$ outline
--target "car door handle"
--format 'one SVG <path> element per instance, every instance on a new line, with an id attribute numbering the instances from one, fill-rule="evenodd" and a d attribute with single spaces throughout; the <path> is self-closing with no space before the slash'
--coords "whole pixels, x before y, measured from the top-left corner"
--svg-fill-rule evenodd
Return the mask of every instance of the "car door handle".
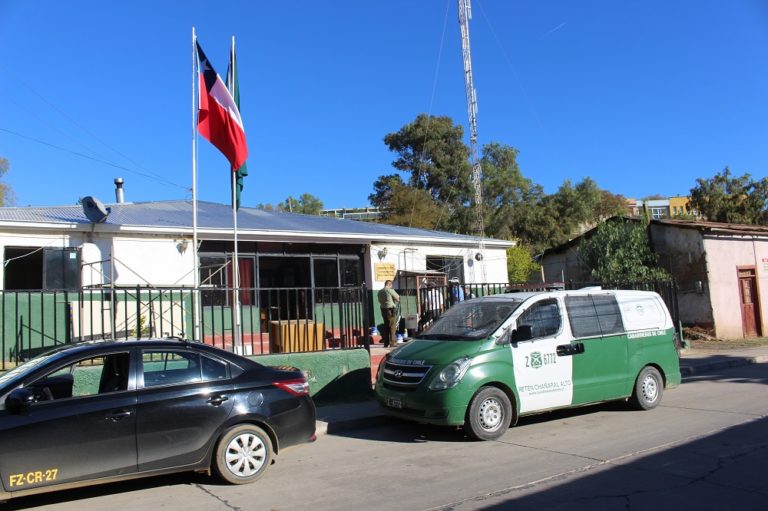
<path id="1" fill-rule="evenodd" d="M 207 401 L 207 403 L 212 405 L 214 406 L 218 406 L 222 404 L 224 402 L 228 400 L 228 397 L 225 395 L 212 395 Z"/>
<path id="2" fill-rule="evenodd" d="M 133 409 L 121 409 L 112 412 L 105 417 L 110 421 L 113 422 L 118 422 L 133 414 Z"/>
<path id="3" fill-rule="evenodd" d="M 584 352 L 584 345 L 581 343 L 576 343 L 572 344 L 560 345 L 556 347 L 556 352 L 558 356 L 569 356 L 579 354 Z"/>

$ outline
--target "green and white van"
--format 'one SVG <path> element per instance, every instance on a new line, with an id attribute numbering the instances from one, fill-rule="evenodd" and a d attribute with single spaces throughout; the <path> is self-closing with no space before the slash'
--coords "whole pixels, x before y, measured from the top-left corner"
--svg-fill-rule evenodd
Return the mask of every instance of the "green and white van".
<path id="1" fill-rule="evenodd" d="M 637 409 L 652 409 L 661 401 L 663 389 L 680 385 L 681 378 L 673 324 L 668 310 L 658 294 L 644 291 L 615 291 L 588 288 L 576 291 L 501 294 L 466 301 L 452 307 L 429 329 L 391 352 L 380 366 L 375 387 L 377 398 L 386 412 L 397 417 L 437 425 L 463 425 L 468 434 L 476 439 L 491 440 L 499 437 L 522 416 L 611 400 L 628 399 Z"/>

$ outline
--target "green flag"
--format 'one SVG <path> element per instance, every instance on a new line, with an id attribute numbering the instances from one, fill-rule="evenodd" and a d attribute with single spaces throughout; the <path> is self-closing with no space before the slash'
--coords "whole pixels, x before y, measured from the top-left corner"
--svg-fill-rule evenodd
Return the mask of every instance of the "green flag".
<path id="1" fill-rule="evenodd" d="M 240 104 L 239 83 L 236 62 L 234 43 L 233 39 L 230 55 L 230 60 L 227 72 L 227 87 L 230 91 L 239 110 L 240 110 Z M 234 198 L 235 202 L 234 206 L 236 210 L 239 210 L 241 203 L 241 194 L 243 187 L 243 183 L 244 177 L 248 175 L 247 167 L 247 163 L 243 163 L 241 167 L 235 171 L 235 183 Z"/>

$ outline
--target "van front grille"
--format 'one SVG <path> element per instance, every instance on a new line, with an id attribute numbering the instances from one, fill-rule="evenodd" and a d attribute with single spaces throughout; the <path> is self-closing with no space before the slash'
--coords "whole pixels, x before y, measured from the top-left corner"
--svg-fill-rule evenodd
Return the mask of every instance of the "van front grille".
<path id="1" fill-rule="evenodd" d="M 413 365 L 397 364 L 387 361 L 384 366 L 383 373 L 383 378 L 384 382 L 400 387 L 407 387 L 416 386 L 421 383 L 431 369 L 431 366 L 421 365 Z"/>

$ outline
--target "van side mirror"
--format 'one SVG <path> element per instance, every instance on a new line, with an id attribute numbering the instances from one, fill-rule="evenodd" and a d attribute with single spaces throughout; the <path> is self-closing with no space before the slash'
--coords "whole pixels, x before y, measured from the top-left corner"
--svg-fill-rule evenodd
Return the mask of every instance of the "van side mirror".
<path id="1" fill-rule="evenodd" d="M 512 332 L 511 339 L 512 342 L 516 342 L 529 340 L 533 338 L 532 325 L 520 325 Z"/>
<path id="2" fill-rule="evenodd" d="M 15 414 L 21 414 L 26 412 L 31 404 L 35 402 L 35 398 L 33 392 L 27 388 L 17 388 L 10 393 L 6 399 L 5 404 L 6 409 Z"/>

